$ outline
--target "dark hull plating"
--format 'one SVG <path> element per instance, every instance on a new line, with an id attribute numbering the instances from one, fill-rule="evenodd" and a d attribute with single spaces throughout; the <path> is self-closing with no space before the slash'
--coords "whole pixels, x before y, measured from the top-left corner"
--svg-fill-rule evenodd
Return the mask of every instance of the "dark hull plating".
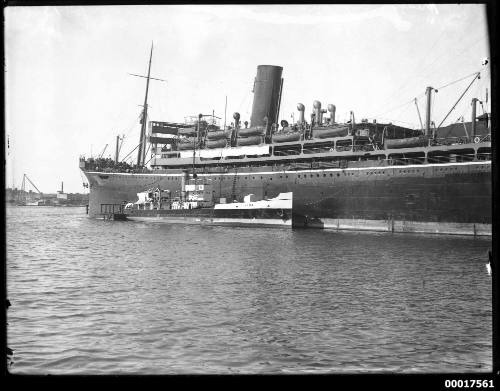
<path id="1" fill-rule="evenodd" d="M 239 195 L 252 193 L 260 197 L 274 197 L 281 192 L 293 192 L 294 200 L 293 213 L 295 226 L 301 226 L 357 230 L 362 229 L 411 232 L 448 233 L 479 235 L 491 235 L 491 162 L 468 162 L 464 163 L 434 164 L 338 169 L 325 169 L 294 171 L 284 171 L 260 170 L 205 174 L 197 174 L 210 178 L 214 183 L 215 197 L 231 199 L 233 194 Z M 94 217 L 100 211 L 100 204 L 129 202 L 137 199 L 136 193 L 154 186 L 180 193 L 182 174 L 164 174 L 160 172 L 152 174 L 133 174 L 86 172 L 91 188 L 89 214 Z"/>

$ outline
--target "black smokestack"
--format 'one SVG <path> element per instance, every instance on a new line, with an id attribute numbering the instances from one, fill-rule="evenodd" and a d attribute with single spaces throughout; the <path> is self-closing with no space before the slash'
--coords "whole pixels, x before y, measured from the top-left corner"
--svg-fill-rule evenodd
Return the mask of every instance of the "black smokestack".
<path id="1" fill-rule="evenodd" d="M 283 67 L 268 65 L 259 65 L 257 68 L 257 75 L 254 84 L 254 95 L 250 125 L 251 127 L 260 126 L 266 126 L 265 118 L 268 118 L 269 127 L 273 123 L 277 123 L 278 119 L 277 117 L 278 113 L 280 93 L 282 78 L 281 79 Z"/>

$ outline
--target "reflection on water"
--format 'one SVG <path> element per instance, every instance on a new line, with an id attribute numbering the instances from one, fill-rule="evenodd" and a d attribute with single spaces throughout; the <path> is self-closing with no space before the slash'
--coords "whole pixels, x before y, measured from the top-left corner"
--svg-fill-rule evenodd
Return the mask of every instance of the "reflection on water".
<path id="1" fill-rule="evenodd" d="M 14 349 L 13 373 L 61 374 L 170 373 L 270 373 L 459 372 L 491 371 L 492 337 L 491 278 L 484 269 L 491 240 L 466 237 L 428 236 L 408 234 L 340 233 L 331 231 L 234 228 L 170 225 L 89 220 L 84 208 L 12 207 L 7 209 L 7 278 L 8 296 L 12 304 L 8 312 L 8 346 Z"/>

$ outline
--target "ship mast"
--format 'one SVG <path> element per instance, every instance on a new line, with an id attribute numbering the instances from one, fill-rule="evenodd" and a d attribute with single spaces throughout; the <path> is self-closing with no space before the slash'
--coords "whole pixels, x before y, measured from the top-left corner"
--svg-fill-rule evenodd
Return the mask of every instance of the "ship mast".
<path id="1" fill-rule="evenodd" d="M 164 81 L 166 80 L 150 77 L 150 72 L 152 59 L 153 43 L 152 43 L 151 47 L 149 63 L 148 68 L 148 72 L 147 76 L 138 75 L 134 74 L 129 74 L 133 76 L 142 77 L 147 79 L 145 96 L 142 115 L 141 122 L 141 130 L 139 144 L 137 159 L 137 165 L 140 166 L 144 165 L 145 160 L 146 146 L 146 137 L 147 115 L 148 106 L 147 102 L 149 86 L 149 81 L 152 80 Z"/>
<path id="2" fill-rule="evenodd" d="M 152 43 L 150 54 L 147 79 L 145 97 L 142 116 L 141 125 L 140 142 L 138 151 L 137 162 L 137 166 L 142 166 L 144 162 L 145 158 L 145 141 L 146 135 L 147 113 L 147 103 L 150 75 L 151 64 L 152 58 L 153 45 Z"/>
<path id="3" fill-rule="evenodd" d="M 434 90 L 434 88 L 430 86 L 429 85 L 426 89 L 426 109 L 425 130 L 425 136 L 429 136 L 430 132 L 431 120 L 431 98 L 432 90 Z"/>

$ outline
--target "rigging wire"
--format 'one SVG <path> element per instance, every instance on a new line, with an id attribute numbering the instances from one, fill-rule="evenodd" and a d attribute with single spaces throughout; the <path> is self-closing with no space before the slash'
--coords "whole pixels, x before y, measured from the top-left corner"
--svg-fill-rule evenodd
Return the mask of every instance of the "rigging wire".
<path id="1" fill-rule="evenodd" d="M 154 156 L 149 157 L 151 158 L 144 164 L 146 165 L 152 160 Z"/>
<path id="2" fill-rule="evenodd" d="M 375 118 L 366 118 L 370 120 L 371 119 L 384 120 L 393 123 L 399 123 L 407 125 L 413 126 L 414 124 L 404 121 L 398 120 L 393 118 L 383 117 L 379 117 Z"/>
<path id="3" fill-rule="evenodd" d="M 406 115 L 407 111 L 411 108 L 411 105 L 406 105 L 400 109 L 398 112 L 394 114 L 394 118 L 406 118 L 405 113 Z M 414 125 L 407 122 L 402 121 L 398 120 L 395 120 L 395 121 L 403 123 L 403 122 L 407 124 L 408 125 L 412 125 L 410 126 L 414 127 Z"/>
<path id="4" fill-rule="evenodd" d="M 477 75 L 480 75 L 481 71 L 477 71 L 464 77 L 451 82 L 444 85 L 435 89 L 440 90 L 441 90 L 447 87 L 456 83 L 464 80 L 470 77 L 475 75 L 477 78 Z"/>
<path id="5" fill-rule="evenodd" d="M 236 106 L 237 108 L 237 110 L 241 111 L 241 107 L 242 107 L 245 102 L 246 104 L 246 99 L 248 98 L 248 94 L 246 93 L 245 93 L 242 98 L 238 106 Z"/>
<path id="6" fill-rule="evenodd" d="M 476 41 L 475 43 L 467 45 L 459 54 L 459 56 L 466 52 L 470 51 L 473 48 L 486 36 L 483 33 L 479 38 L 473 37 L 470 41 L 470 43 Z M 444 57 L 444 54 L 436 57 L 429 65 L 425 66 L 420 73 L 424 72 L 428 69 L 431 70 L 422 76 L 423 79 L 426 79 L 433 71 L 431 68 L 436 62 Z M 446 62 L 442 64 L 440 68 L 444 69 L 447 64 L 452 60 L 455 60 L 456 56 L 454 56 L 449 58 Z M 418 65 L 411 74 L 414 74 L 417 69 L 419 69 Z M 436 41 L 429 52 L 436 46 L 437 41 Z M 395 96 L 399 96 L 394 93 L 391 96 L 391 100 Z M 404 91 L 404 87 L 401 91 L 400 92 Z M 389 98 L 386 102 L 390 100 Z M 447 87 L 445 86 L 440 88 Z M 410 80 L 411 78 L 407 79 Z"/>
<path id="7" fill-rule="evenodd" d="M 419 119 L 420 129 L 424 129 L 424 128 L 421 117 L 417 98 L 414 99 L 416 100 L 414 100 L 417 112 L 418 118 Z"/>
<path id="8" fill-rule="evenodd" d="M 134 124 L 132 124 L 130 129 L 129 129 L 128 133 L 124 134 L 123 137 L 124 138 L 129 135 L 132 129 L 131 129 L 136 123 L 136 121 L 142 117 L 142 110 L 138 117 L 134 120 Z M 141 142 L 131 151 L 123 158 L 121 160 L 122 162 L 136 150 L 143 142 Z M 119 147 L 119 150 L 120 152 L 123 144 L 123 140 Z"/>
<path id="9" fill-rule="evenodd" d="M 415 98 L 413 98 L 412 99 L 404 103 L 387 110 L 377 115 L 374 115 L 373 118 L 376 118 L 380 116 L 384 115 L 400 108 L 406 105 L 413 103 Z M 419 94 L 416 98 L 419 98 L 425 95 L 425 93 Z"/>
<path id="10" fill-rule="evenodd" d="M 437 129 L 441 128 L 440 127 L 449 115 L 454 109 L 456 106 L 472 85 L 476 79 L 476 77 L 477 79 L 480 75 L 479 71 L 476 75 L 476 76 L 471 82 L 466 89 L 459 98 L 455 104 L 448 113 L 445 117 L 441 122 Z"/>
<path id="11" fill-rule="evenodd" d="M 142 110 L 141 113 L 135 118 L 134 119 L 128 128 L 126 135 L 124 132 L 123 137 L 124 137 L 129 135 L 133 129 L 133 128 L 136 124 L 138 119 L 141 117 L 142 113 Z M 113 138 L 108 141 L 110 142 L 106 144 L 110 145 L 113 145 L 116 140 L 114 136 L 113 137 Z M 120 149 L 121 151 L 121 147 L 120 145 Z"/>
<path id="12" fill-rule="evenodd" d="M 421 65 L 425 59 L 425 57 L 420 61 L 418 62 L 412 72 L 407 75 L 411 75 L 406 79 L 404 83 L 403 83 L 396 89 L 394 91 L 386 101 L 386 103 L 391 101 L 394 97 L 399 97 L 404 89 L 405 84 L 407 87 L 409 81 L 412 79 L 412 75 L 419 69 L 421 68 Z M 444 30 L 442 30 L 441 33 L 434 43 L 428 51 L 428 53 L 431 53 L 434 48 L 444 35 Z"/>
<path id="13" fill-rule="evenodd" d="M 434 61 L 427 65 L 425 65 L 419 73 L 421 74 L 428 70 L 430 71 L 426 73 L 420 78 L 426 79 L 430 74 L 434 72 L 431 67 L 438 61 L 446 55 L 446 53 L 444 50 L 442 55 L 435 57 Z M 469 51 L 477 45 L 485 36 L 485 34 L 482 34 L 478 37 L 473 37 L 462 51 L 458 55 L 460 56 L 464 53 Z M 456 56 L 452 56 L 454 57 L 449 57 L 447 61 L 441 64 L 440 68 L 444 69 L 445 67 L 450 61 L 455 60 Z M 402 93 L 405 89 L 401 89 L 404 84 L 408 85 L 406 81 L 402 86 L 393 93 L 388 101 L 394 97 L 399 95 L 396 94 L 398 90 Z M 443 34 L 443 31 L 440 36 L 434 43 L 428 53 L 431 53 L 437 43 L 441 38 Z M 410 75 L 413 75 L 420 68 L 421 60 L 418 65 Z M 411 80 L 411 77 L 406 80 Z"/>
<path id="14" fill-rule="evenodd" d="M 125 159 L 131 155 L 135 150 L 141 146 L 146 142 L 147 142 L 147 138 L 146 136 L 142 142 L 141 142 L 131 151 L 123 158 L 122 158 L 121 162 L 125 161 Z M 149 149 L 151 146 L 152 145 L 148 144 L 148 148 L 144 155 L 146 155 L 149 150 Z M 145 120 L 146 120 L 146 122 L 150 119 L 148 115 Z M 132 163 L 133 165 L 133 160 Z"/>
<path id="15" fill-rule="evenodd" d="M 145 153 L 145 155 L 146 157 L 151 147 L 151 145 L 149 142 L 148 145 L 147 149 Z M 145 166 L 147 163 L 144 163 Z"/>
<path id="16" fill-rule="evenodd" d="M 89 182 L 83 177 L 82 172 L 83 171 L 79 170 L 82 181 L 82 183 L 84 190 L 84 195 L 85 193 L 85 189 L 87 189 L 89 188 L 89 184 L 85 182 Z M 88 191 L 90 190 L 86 190 Z"/>
<path id="17" fill-rule="evenodd" d="M 141 142 L 121 160 L 122 162 L 126 160 L 124 159 L 128 159 L 126 158 L 129 157 L 138 147 L 142 145 L 142 142 Z"/>
<path id="18" fill-rule="evenodd" d="M 452 61 L 455 61 L 458 56 L 462 56 L 464 53 L 469 51 L 476 46 L 485 35 L 483 33 L 479 39 L 475 37 L 472 38 L 469 44 L 465 45 L 465 48 L 459 53 L 455 55 L 451 56 L 449 56 L 448 60 L 442 64 L 441 63 L 440 69 L 445 70 L 450 69 L 446 66 Z M 429 68 L 436 63 L 436 61 L 444 57 L 444 53 L 440 56 L 436 57 L 436 59 L 427 67 L 423 69 Z M 429 69 L 429 72 L 425 73 L 422 77 L 422 78 L 427 79 L 429 75 L 433 73 L 433 69 Z M 471 43 L 475 41 L 477 41 L 475 43 L 471 44 Z"/>

